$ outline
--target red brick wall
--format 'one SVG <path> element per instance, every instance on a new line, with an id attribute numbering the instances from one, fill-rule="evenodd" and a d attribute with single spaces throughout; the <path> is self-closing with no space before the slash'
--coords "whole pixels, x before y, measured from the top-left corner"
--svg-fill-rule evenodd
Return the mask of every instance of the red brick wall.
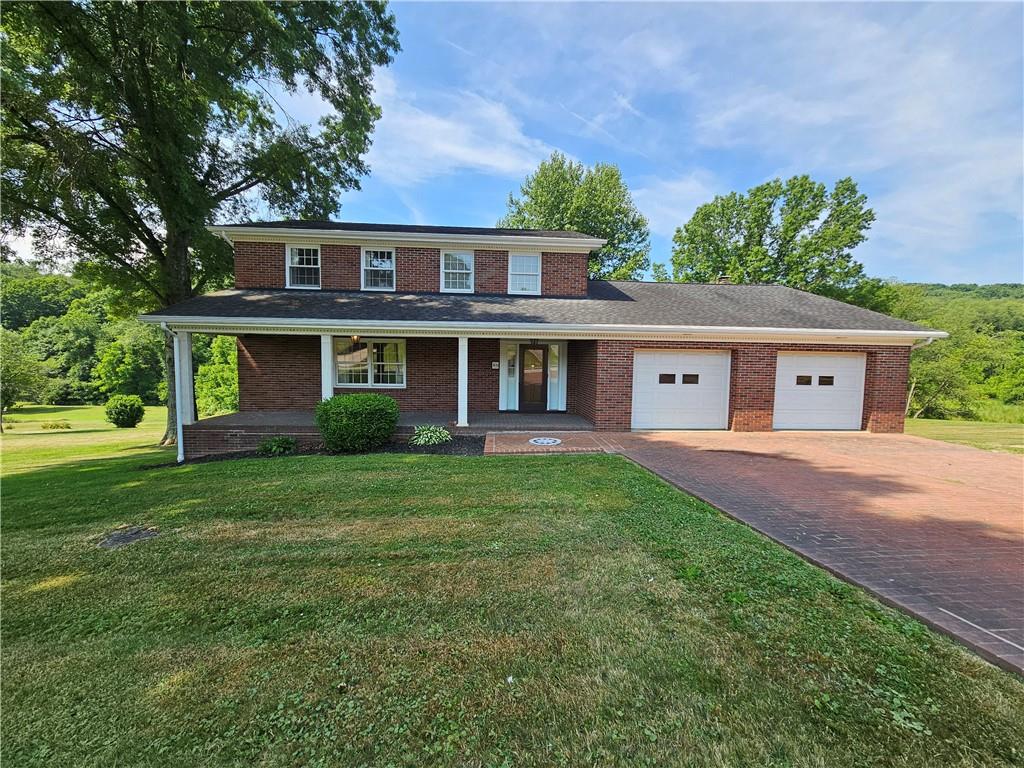
<path id="1" fill-rule="evenodd" d="M 270 425 L 210 428 L 201 423 L 183 426 L 185 460 L 207 455 L 256 450 L 264 439 L 281 435 L 291 436 L 296 439 L 297 447 L 301 450 L 314 449 L 322 445 L 322 437 L 314 425 L 307 428 L 292 426 Z"/>
<path id="2" fill-rule="evenodd" d="M 570 371 L 567 395 L 568 410 L 581 416 L 592 422 L 596 422 L 597 380 L 597 341 L 570 341 L 567 349 Z"/>
<path id="3" fill-rule="evenodd" d="M 396 277 L 396 291 L 400 293 L 439 292 L 440 288 L 440 249 L 414 248 L 397 247 L 395 251 Z"/>
<path id="4" fill-rule="evenodd" d="M 238 339 L 240 410 L 312 410 L 320 399 L 320 336 L 250 335 Z M 407 378 L 406 388 L 389 388 L 335 387 L 336 394 L 375 391 L 394 397 L 403 411 L 444 410 L 454 412 L 457 407 L 457 340 L 453 338 L 410 338 L 406 340 Z M 492 369 L 491 364 L 499 359 L 499 342 L 495 339 L 470 339 L 469 406 L 472 411 L 498 411 L 499 371 Z"/>
<path id="5" fill-rule="evenodd" d="M 909 346 L 895 348 L 878 348 L 867 354 L 865 384 L 865 398 L 862 428 L 874 432 L 902 433 L 904 429 L 904 425 L 910 352 Z"/>
<path id="6" fill-rule="evenodd" d="M 542 295 L 549 296 L 585 296 L 587 292 L 587 254 L 544 252 L 542 256 Z"/>
<path id="7" fill-rule="evenodd" d="M 235 242 L 234 249 L 235 283 L 236 288 L 285 288 L 285 244 L 281 242 Z"/>
<path id="8" fill-rule="evenodd" d="M 360 290 L 360 270 L 361 250 L 359 246 L 347 245 L 326 244 L 321 246 L 321 285 L 324 290 Z"/>
<path id="9" fill-rule="evenodd" d="M 311 410 L 320 399 L 320 336 L 290 335 L 247 335 L 237 338 L 239 391 L 239 410 Z"/>
<path id="10" fill-rule="evenodd" d="M 285 242 L 237 242 L 234 247 L 235 285 L 239 288 L 285 288 Z M 417 248 L 397 247 L 395 251 L 396 273 L 396 292 L 435 293 L 440 292 L 440 250 L 435 248 Z M 542 294 L 553 296 L 585 296 L 587 291 L 587 257 L 583 254 L 545 252 L 542 256 Z M 361 248 L 355 245 L 322 244 L 321 248 L 321 287 L 327 290 L 361 290 L 360 264 Z M 508 279 L 508 252 L 501 250 L 474 250 L 475 292 L 482 294 L 506 294 Z"/>
<path id="11" fill-rule="evenodd" d="M 737 431 L 769 431 L 772 427 L 776 357 L 778 351 L 837 352 L 866 352 L 866 374 L 862 428 L 875 432 L 902 432 L 909 352 L 905 347 L 878 347 L 872 346 L 686 342 L 597 341 L 594 361 L 588 361 L 585 350 L 579 371 L 577 411 L 603 430 L 629 430 L 631 422 L 633 352 L 638 349 L 680 349 L 727 350 L 732 352 L 731 367 L 729 420 L 730 428 Z"/>
<path id="12" fill-rule="evenodd" d="M 507 294 L 508 270 L 508 252 L 497 250 L 474 250 L 474 288 L 476 293 L 485 294 Z"/>

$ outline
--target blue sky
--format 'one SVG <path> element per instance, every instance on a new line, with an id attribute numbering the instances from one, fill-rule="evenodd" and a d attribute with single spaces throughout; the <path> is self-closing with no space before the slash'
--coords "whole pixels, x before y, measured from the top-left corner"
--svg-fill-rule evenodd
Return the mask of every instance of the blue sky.
<path id="1" fill-rule="evenodd" d="M 878 215 L 869 241 L 856 250 L 871 274 L 908 280 L 979 282 L 1022 281 L 1022 92 L 1022 4 L 427 4 L 394 4 L 403 48 L 395 63 L 376 77 L 377 100 L 383 110 L 369 157 L 371 172 L 362 189 L 343 196 L 342 220 L 492 226 L 504 210 L 508 193 L 555 148 L 589 164 L 600 161 L 617 163 L 652 228 L 652 258 L 668 261 L 673 230 L 715 194 L 745 189 L 772 177 L 806 173 L 829 184 L 844 175 L 853 175 Z M 297 98 L 288 107 L 295 117 L 315 117 L 320 105 Z"/>

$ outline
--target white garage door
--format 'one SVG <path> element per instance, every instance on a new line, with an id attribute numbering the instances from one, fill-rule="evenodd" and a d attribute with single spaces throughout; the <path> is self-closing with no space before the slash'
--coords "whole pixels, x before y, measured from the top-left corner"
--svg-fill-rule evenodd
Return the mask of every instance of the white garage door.
<path id="1" fill-rule="evenodd" d="M 726 429 L 728 415 L 730 352 L 637 351 L 634 356 L 632 410 L 632 428 L 637 429 Z"/>
<path id="2" fill-rule="evenodd" d="M 864 354 L 834 355 L 799 353 L 778 353 L 773 428 L 780 429 L 860 430 L 861 426 L 865 371 L 865 358 Z"/>

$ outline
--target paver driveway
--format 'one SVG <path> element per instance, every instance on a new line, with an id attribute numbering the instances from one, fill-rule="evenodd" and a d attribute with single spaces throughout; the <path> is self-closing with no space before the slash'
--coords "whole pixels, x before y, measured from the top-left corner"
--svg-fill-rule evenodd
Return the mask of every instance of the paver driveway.
<path id="1" fill-rule="evenodd" d="M 1024 673 L 1024 456 L 995 453 L 911 436 L 856 433 L 794 433 L 667 432 L 619 434 L 602 438 L 603 448 L 617 450 L 672 482 L 822 565 L 951 634 L 1002 666 Z"/>

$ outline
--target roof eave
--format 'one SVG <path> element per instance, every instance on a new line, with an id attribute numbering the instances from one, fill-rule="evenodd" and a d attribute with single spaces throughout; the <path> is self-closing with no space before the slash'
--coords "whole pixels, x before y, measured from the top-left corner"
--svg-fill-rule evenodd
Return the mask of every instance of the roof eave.
<path id="1" fill-rule="evenodd" d="M 720 326 L 594 324 L 432 321 L 394 321 L 312 318 L 257 318 L 141 315 L 141 321 L 191 329 L 206 328 L 215 333 L 217 329 L 257 329 L 261 332 L 310 333 L 350 332 L 354 329 L 387 334 L 455 335 L 562 336 L 581 338 L 626 338 L 638 336 L 659 336 L 667 339 L 684 336 L 770 338 L 797 337 L 807 339 L 846 339 L 894 341 L 910 344 L 917 340 L 947 338 L 949 333 L 930 329 L 914 330 L 842 329 Z"/>
<path id="2" fill-rule="evenodd" d="M 608 241 L 600 238 L 554 237 L 530 235 L 481 235 L 442 233 L 414 233 L 395 231 L 374 231 L 279 227 L 261 227 L 257 226 L 235 227 L 224 225 L 208 225 L 207 230 L 231 243 L 240 237 L 250 238 L 255 234 L 261 235 L 263 239 L 272 234 L 274 240 L 303 239 L 313 238 L 324 242 L 358 240 L 372 242 L 449 243 L 463 243 L 477 245 L 499 245 L 507 247 L 511 250 L 537 248 L 548 248 L 565 251 L 592 251 L 600 248 Z"/>

